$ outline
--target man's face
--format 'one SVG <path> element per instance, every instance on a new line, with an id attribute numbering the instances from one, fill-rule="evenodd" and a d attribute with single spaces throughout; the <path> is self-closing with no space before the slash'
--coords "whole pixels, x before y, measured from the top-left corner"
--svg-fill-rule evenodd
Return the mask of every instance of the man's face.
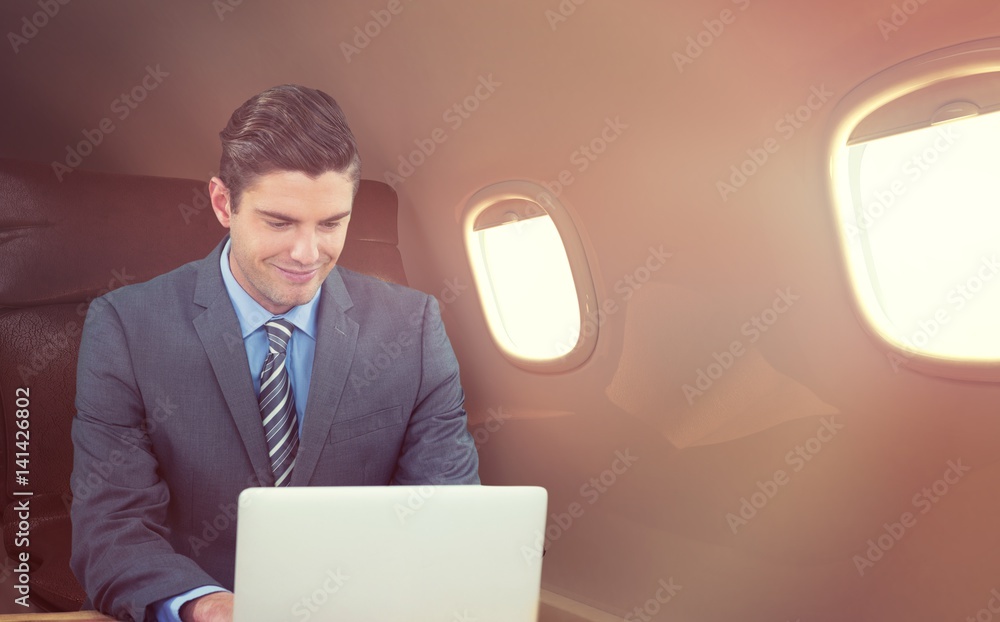
<path id="1" fill-rule="evenodd" d="M 231 243 L 230 264 L 234 277 L 247 293 L 271 313 L 280 314 L 311 299 L 339 258 L 343 248 L 353 201 L 353 184 L 346 174 L 330 171 L 314 179 L 295 171 L 277 171 L 260 176 L 244 190 L 236 214 L 232 213 L 228 189 L 215 177 L 210 183 L 213 208 L 221 224 L 230 229 Z"/>

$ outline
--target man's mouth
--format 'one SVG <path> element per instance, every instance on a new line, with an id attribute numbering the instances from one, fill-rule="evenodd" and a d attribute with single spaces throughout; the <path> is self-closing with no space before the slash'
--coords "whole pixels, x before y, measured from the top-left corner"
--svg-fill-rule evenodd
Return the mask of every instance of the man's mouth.
<path id="1" fill-rule="evenodd" d="M 295 283 L 305 283 L 311 280 L 318 273 L 318 268 L 306 271 L 298 270 L 290 270 L 275 266 L 275 267 L 285 279 Z"/>

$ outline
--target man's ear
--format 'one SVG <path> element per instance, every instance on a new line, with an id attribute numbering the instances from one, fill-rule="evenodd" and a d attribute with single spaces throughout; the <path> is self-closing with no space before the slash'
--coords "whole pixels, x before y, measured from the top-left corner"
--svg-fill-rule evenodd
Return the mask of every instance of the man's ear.
<path id="1" fill-rule="evenodd" d="M 209 193 L 214 214 L 224 228 L 229 229 L 232 215 L 229 189 L 225 185 L 218 177 L 212 177 L 209 183 Z"/>

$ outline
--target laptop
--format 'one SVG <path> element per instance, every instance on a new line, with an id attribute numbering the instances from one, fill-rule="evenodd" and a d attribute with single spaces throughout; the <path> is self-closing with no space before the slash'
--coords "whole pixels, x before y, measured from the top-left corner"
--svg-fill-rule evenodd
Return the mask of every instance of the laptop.
<path id="1" fill-rule="evenodd" d="M 240 494 L 237 527 L 234 621 L 238 622 L 316 621 L 377 622 L 537 622 L 547 498 L 544 487 L 451 485 L 447 486 L 320 487 L 249 488 Z"/>

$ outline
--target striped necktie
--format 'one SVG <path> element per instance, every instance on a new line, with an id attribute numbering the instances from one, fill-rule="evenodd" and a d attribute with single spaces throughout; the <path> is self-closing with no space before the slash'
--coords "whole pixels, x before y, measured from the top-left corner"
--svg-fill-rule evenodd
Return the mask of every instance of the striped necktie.
<path id="1" fill-rule="evenodd" d="M 288 486 L 299 443 L 297 417 L 286 362 L 286 348 L 294 329 L 293 325 L 285 319 L 273 318 L 265 324 L 269 344 L 269 348 L 261 374 L 260 392 L 258 398 L 272 468 L 275 478 L 275 486 Z"/>

